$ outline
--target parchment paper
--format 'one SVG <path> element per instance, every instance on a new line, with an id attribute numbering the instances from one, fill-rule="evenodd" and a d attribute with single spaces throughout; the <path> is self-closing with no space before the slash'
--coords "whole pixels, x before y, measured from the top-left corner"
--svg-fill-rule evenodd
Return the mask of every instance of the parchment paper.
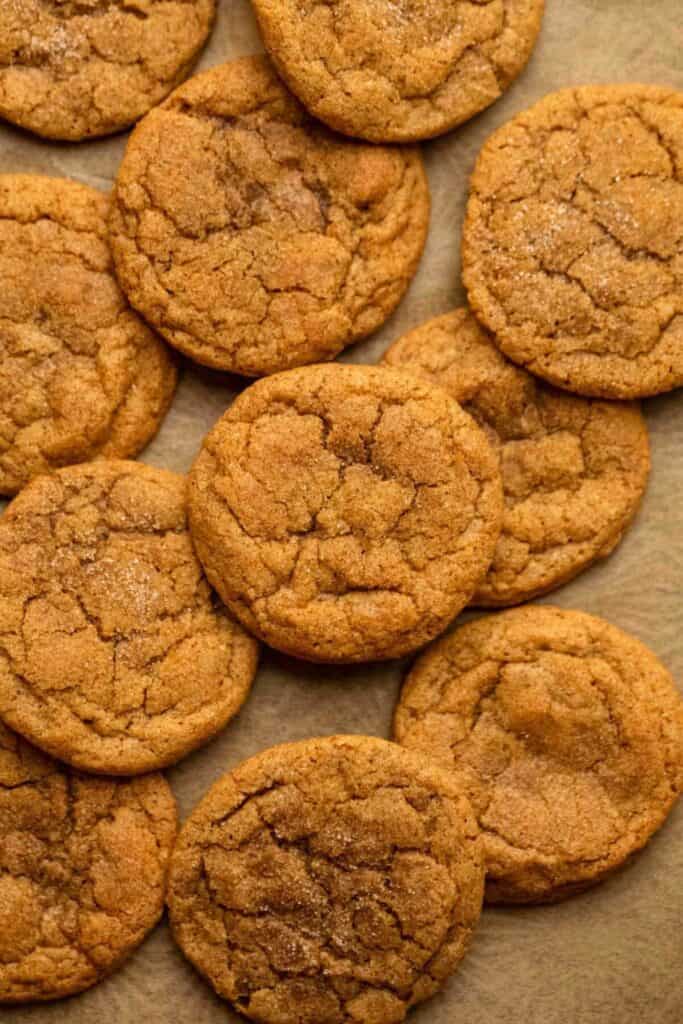
<path id="1" fill-rule="evenodd" d="M 675 1024 L 683 1023 L 683 805 L 645 851 L 627 869 L 593 891 L 551 908 L 486 910 L 470 954 L 442 994 L 413 1012 L 414 1024 Z M 374 362 L 388 344 L 401 333 L 464 300 L 459 278 L 459 239 L 469 173 L 480 146 L 496 127 L 552 90 L 572 84 L 644 81 L 683 89 L 683 3 L 679 0 L 549 0 L 539 45 L 526 72 L 499 103 L 461 129 L 425 147 L 433 197 L 432 230 L 421 269 L 396 315 L 375 338 L 345 353 L 347 361 Z M 614 556 L 551 596 L 548 602 L 600 614 L 648 643 L 683 683 L 683 391 L 645 403 L 655 463 L 650 486 L 638 521 Z M 219 738 L 168 773 L 184 817 L 213 781 L 243 758 L 283 740 L 341 732 L 389 735 L 390 719 L 404 666 L 399 664 L 348 668 L 312 667 L 266 651 L 248 706 Z M 87 993 L 59 1003 L 0 1010 L 1 1024 L 216 1024 L 241 1020 L 206 985 L 176 950 L 164 921 L 122 970 Z M 174 405 L 160 433 L 142 458 L 153 464 L 185 472 L 205 434 L 244 382 L 187 364 Z M 0 126 L 0 171 L 30 171 L 70 176 L 97 187 L 108 188 L 125 146 L 126 136 L 76 145 L 49 144 Z M 219 0 L 219 20 L 199 67 L 262 49 L 247 0 Z"/>

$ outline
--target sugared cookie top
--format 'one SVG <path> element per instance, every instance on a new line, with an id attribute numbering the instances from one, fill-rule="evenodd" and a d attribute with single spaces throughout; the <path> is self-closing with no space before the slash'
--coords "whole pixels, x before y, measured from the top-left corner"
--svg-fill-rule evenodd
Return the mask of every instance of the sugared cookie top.
<path id="1" fill-rule="evenodd" d="M 0 6 L 0 117 L 47 138 L 74 141 L 109 134 L 127 127 L 161 101 L 189 72 L 210 31 L 215 13 L 215 0 L 135 0 L 134 4 L 125 0 L 5 0 Z"/>
<path id="2" fill-rule="evenodd" d="M 636 405 L 584 399 L 554 389 L 507 360 L 467 309 L 459 309 L 424 324 L 398 340 L 383 356 L 386 364 L 415 374 L 445 388 L 482 426 L 499 457 L 506 505 L 502 531 L 490 570 L 473 598 L 479 605 L 500 606 L 520 603 L 562 585 L 596 560 L 609 554 L 621 539 L 640 503 L 649 473 L 649 448 L 646 424 Z"/>
<path id="3" fill-rule="evenodd" d="M 429 216 L 429 191 L 419 152 L 413 149 L 364 145 L 336 136 L 312 119 L 283 85 L 265 58 L 249 57 L 216 67 L 190 80 L 143 120 L 132 136 L 117 177 L 111 223 L 112 245 L 119 278 L 131 302 L 173 345 L 200 363 L 254 377 L 329 358 L 379 327 L 399 302 L 416 270 L 425 240 Z"/>
<path id="4" fill-rule="evenodd" d="M 82 991 L 110 973 L 139 945 L 163 913 L 167 866 L 176 831 L 176 809 L 171 790 L 161 775 L 152 774 L 136 780 L 95 779 L 73 771 L 36 750 L 0 723 L 0 1003 L 15 1003 L 58 998 Z"/>
<path id="5" fill-rule="evenodd" d="M 653 86 L 621 85 L 568 89 L 551 95 L 498 130 L 483 147 L 473 175 L 462 244 L 463 276 L 473 312 L 493 333 L 504 354 L 550 382 L 577 393 L 610 398 L 631 398 L 659 393 L 683 385 L 683 93 Z"/>
<path id="6" fill-rule="evenodd" d="M 39 473 L 99 456 L 124 457 L 136 455 L 155 434 L 173 397 L 177 373 L 167 348 L 128 305 L 114 277 L 107 237 L 108 199 L 98 191 L 69 180 L 30 175 L 0 175 L 0 399 L 0 493 L 13 494 Z"/>
<path id="7" fill-rule="evenodd" d="M 256 668 L 256 644 L 217 602 L 201 569 L 186 528 L 185 478 L 133 462 L 104 460 L 36 478 L 11 504 L 0 522 L 0 624 L 4 655 L 0 662 L 0 717 L 42 749 L 81 769 L 106 774 L 135 774 L 171 764 L 218 732 L 246 699 Z"/>
<path id="8" fill-rule="evenodd" d="M 168 900 L 173 933 L 185 954 L 220 994 L 245 1016 L 262 1024 L 296 1024 L 308 1022 L 395 1024 L 403 1020 L 408 1008 L 435 993 L 463 957 L 480 913 L 483 888 L 483 864 L 477 828 L 468 803 L 445 772 L 397 746 L 375 738 L 356 736 L 308 740 L 273 748 L 246 761 L 217 783 L 186 821 L 172 858 Z"/>
<path id="9" fill-rule="evenodd" d="M 475 620 L 433 645 L 416 663 L 405 684 L 395 716 L 395 737 L 399 742 L 448 766 L 471 800 L 483 832 L 487 861 L 487 900 L 505 902 L 539 902 L 559 899 L 597 882 L 626 861 L 662 825 L 683 787 L 683 703 L 667 670 L 642 643 L 602 620 L 582 613 L 540 606 L 530 606 Z"/>
<path id="10" fill-rule="evenodd" d="M 266 47 L 287 83 L 313 114 L 337 130 L 374 141 L 410 141 L 436 136 L 471 118 L 499 98 L 527 63 L 540 29 L 545 0 L 355 0 L 337 0 L 333 5 L 309 0 L 253 0 Z"/>
<path id="11" fill-rule="evenodd" d="M 191 533 L 209 580 L 248 629 L 279 650 L 314 661 L 349 662 L 397 657 L 423 645 L 439 633 L 471 598 L 487 571 L 501 528 L 502 492 L 497 460 L 480 427 L 442 390 L 390 368 L 334 364 L 303 368 L 264 379 L 244 391 L 209 434 L 190 474 L 189 505 Z"/>

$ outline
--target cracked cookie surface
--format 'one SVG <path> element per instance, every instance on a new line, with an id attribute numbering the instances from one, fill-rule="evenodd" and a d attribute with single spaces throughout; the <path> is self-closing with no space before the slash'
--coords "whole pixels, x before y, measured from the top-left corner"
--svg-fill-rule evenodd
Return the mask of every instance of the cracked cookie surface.
<path id="1" fill-rule="evenodd" d="M 667 670 L 642 643 L 599 618 L 540 605 L 476 619 L 432 646 L 417 662 L 407 678 L 394 718 L 395 740 L 448 766 L 471 801 L 482 830 L 487 861 L 486 899 L 495 902 L 545 902 L 560 899 L 600 881 L 640 849 L 663 823 L 683 788 L 683 703 Z"/>
<path id="2" fill-rule="evenodd" d="M 282 84 L 265 58 L 251 57 L 231 62 L 194 77 L 142 121 L 132 136 L 117 176 L 110 227 L 118 277 L 131 302 L 170 343 L 200 363 L 253 377 L 307 363 L 327 360 L 380 326 L 400 301 L 417 267 L 425 241 L 429 217 L 429 191 L 421 159 L 417 150 L 364 145 L 335 136 L 312 119 Z"/>
<path id="3" fill-rule="evenodd" d="M 212 27 L 216 0 L 5 0 L 0 6 L 0 117 L 46 138 L 76 141 L 117 132 L 129 126 L 159 102 L 187 76 Z"/>
<path id="4" fill-rule="evenodd" d="M 499 457 L 505 498 L 503 526 L 490 570 L 474 596 L 473 603 L 484 606 L 502 606 L 520 603 L 556 588 L 614 549 L 633 519 L 646 486 L 649 470 L 649 445 L 646 425 L 637 405 L 584 399 L 554 389 L 505 359 L 486 330 L 463 308 L 430 321 L 396 341 L 383 356 L 384 364 L 411 372 L 446 389 L 481 426 Z"/>
<path id="5" fill-rule="evenodd" d="M 411 1006 L 436 993 L 464 955 L 480 913 L 483 890 L 483 863 L 478 832 L 469 804 L 445 771 L 385 740 L 356 736 L 314 739 L 273 748 L 246 761 L 218 782 L 190 816 L 180 836 L 171 861 L 168 902 L 174 937 L 196 968 L 244 1015 L 265 1024 L 398 1024 Z"/>
<path id="6" fill-rule="evenodd" d="M 438 634 L 468 602 L 488 569 L 500 530 L 503 492 L 496 458 L 479 426 L 443 390 L 389 368 L 335 364 L 309 367 L 265 378 L 244 391 L 209 434 L 190 474 L 189 515 L 192 536 L 210 581 L 246 627 L 275 648 L 312 661 L 345 662 L 393 658 L 417 648 Z"/>
<path id="7" fill-rule="evenodd" d="M 127 457 L 137 454 L 155 434 L 173 398 L 177 374 L 168 349 L 128 305 L 115 280 L 107 240 L 108 198 L 97 191 L 71 181 L 32 175 L 0 175 L 0 274 L 4 285 L 0 293 L 0 493 L 14 494 L 33 477 L 61 466 L 100 457 Z"/>
<path id="8" fill-rule="evenodd" d="M 540 29 L 545 0 L 372 0 L 253 0 L 265 44 L 284 79 L 312 113 L 337 130 L 374 141 L 412 141 L 440 135 L 472 117 L 496 101 L 527 64 Z"/>
<path id="9" fill-rule="evenodd" d="M 171 764 L 215 735 L 239 709 L 247 696 L 256 670 L 257 646 L 216 600 L 197 560 L 186 525 L 185 478 L 133 462 L 103 461 L 66 469 L 36 479 L 10 504 L 0 523 L 0 716 L 13 728 L 41 748 L 83 770 L 115 775 L 140 773 Z"/>
<path id="10" fill-rule="evenodd" d="M 69 769 L 35 749 L 0 723 L 0 1004 L 60 998 L 88 988 L 117 968 L 143 940 L 162 915 L 168 862 L 177 827 L 175 801 L 164 777 L 152 774 L 136 780 L 95 779 Z"/>
<path id="11" fill-rule="evenodd" d="M 463 275 L 472 311 L 495 335 L 497 344 L 511 359 L 561 388 L 596 397 L 631 398 L 655 394 L 683 385 L 683 93 L 653 86 L 623 85 L 571 89 L 552 94 L 498 130 L 483 147 L 473 174 L 462 243 Z"/>

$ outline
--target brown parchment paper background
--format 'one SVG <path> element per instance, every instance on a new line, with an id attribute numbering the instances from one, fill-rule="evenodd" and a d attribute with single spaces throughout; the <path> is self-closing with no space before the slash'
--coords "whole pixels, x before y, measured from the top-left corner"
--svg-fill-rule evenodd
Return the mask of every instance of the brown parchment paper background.
<path id="1" fill-rule="evenodd" d="M 486 909 L 472 950 L 442 994 L 413 1012 L 417 1024 L 683 1024 L 683 809 L 682 805 L 643 854 L 608 883 L 555 907 L 532 909 Z M 496 127 L 549 92 L 566 85 L 630 80 L 664 84 L 683 90 L 683 0 L 549 0 L 540 42 L 526 72 L 498 104 L 459 130 L 424 147 L 433 195 L 432 229 L 421 268 L 399 311 L 377 336 L 344 354 L 348 361 L 373 362 L 400 333 L 463 301 L 459 272 L 459 239 L 469 173 L 480 146 Z M 654 456 L 651 483 L 638 521 L 611 559 L 551 596 L 550 602 L 599 614 L 640 637 L 665 661 L 683 687 L 683 395 L 683 390 L 645 403 Z M 338 732 L 388 734 L 403 666 L 312 667 L 266 651 L 248 706 L 220 737 L 168 773 L 184 817 L 213 781 L 241 759 L 277 742 Z M 1 1024 L 215 1024 L 240 1020 L 193 971 L 173 945 L 165 920 L 122 970 L 87 993 L 62 1002 L 0 1010 Z M 204 435 L 243 385 L 241 381 L 187 364 L 174 405 L 160 433 L 142 457 L 147 463 L 187 471 Z M 0 126 L 0 169 L 68 176 L 107 190 L 125 147 L 126 136 L 75 145 L 43 143 L 7 126 Z M 219 0 L 219 18 L 199 67 L 262 49 L 247 0 Z"/>

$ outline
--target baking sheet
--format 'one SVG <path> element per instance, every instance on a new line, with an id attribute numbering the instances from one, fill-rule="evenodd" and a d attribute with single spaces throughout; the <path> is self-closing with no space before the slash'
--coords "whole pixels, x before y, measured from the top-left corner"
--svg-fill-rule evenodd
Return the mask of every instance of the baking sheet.
<path id="1" fill-rule="evenodd" d="M 552 908 L 485 910 L 472 950 L 443 993 L 410 1015 L 416 1024 L 679 1024 L 683 1019 L 683 808 L 679 807 L 663 830 L 631 866 L 595 890 Z M 345 353 L 347 361 L 373 362 L 400 333 L 464 300 L 459 278 L 459 239 L 469 173 L 480 146 L 496 127 L 552 90 L 571 84 L 620 81 L 656 82 L 683 90 L 683 4 L 678 0 L 549 0 L 541 39 L 526 73 L 497 105 L 456 132 L 424 147 L 433 195 L 432 228 L 423 263 L 409 293 L 392 320 L 373 339 Z M 683 391 L 645 403 L 653 450 L 653 476 L 639 519 L 613 557 L 546 600 L 601 615 L 649 643 L 683 685 Z M 337 732 L 389 735 L 390 719 L 402 672 L 402 665 L 316 668 L 267 651 L 248 706 L 220 737 L 172 770 L 169 776 L 184 817 L 212 782 L 238 761 L 277 742 Z M 165 921 L 119 972 L 84 995 L 50 1005 L 0 1009 L 1 1024 L 216 1024 L 241 1020 L 196 974 L 174 947 Z M 159 435 L 143 456 L 144 461 L 184 472 L 189 467 L 203 436 L 243 385 L 238 379 L 186 365 L 176 401 Z M 103 189 L 109 186 L 125 146 L 125 136 L 77 145 L 46 144 L 5 126 L 0 127 L 0 171 L 29 171 L 69 176 Z M 219 0 L 219 20 L 199 67 L 262 49 L 247 0 Z"/>

